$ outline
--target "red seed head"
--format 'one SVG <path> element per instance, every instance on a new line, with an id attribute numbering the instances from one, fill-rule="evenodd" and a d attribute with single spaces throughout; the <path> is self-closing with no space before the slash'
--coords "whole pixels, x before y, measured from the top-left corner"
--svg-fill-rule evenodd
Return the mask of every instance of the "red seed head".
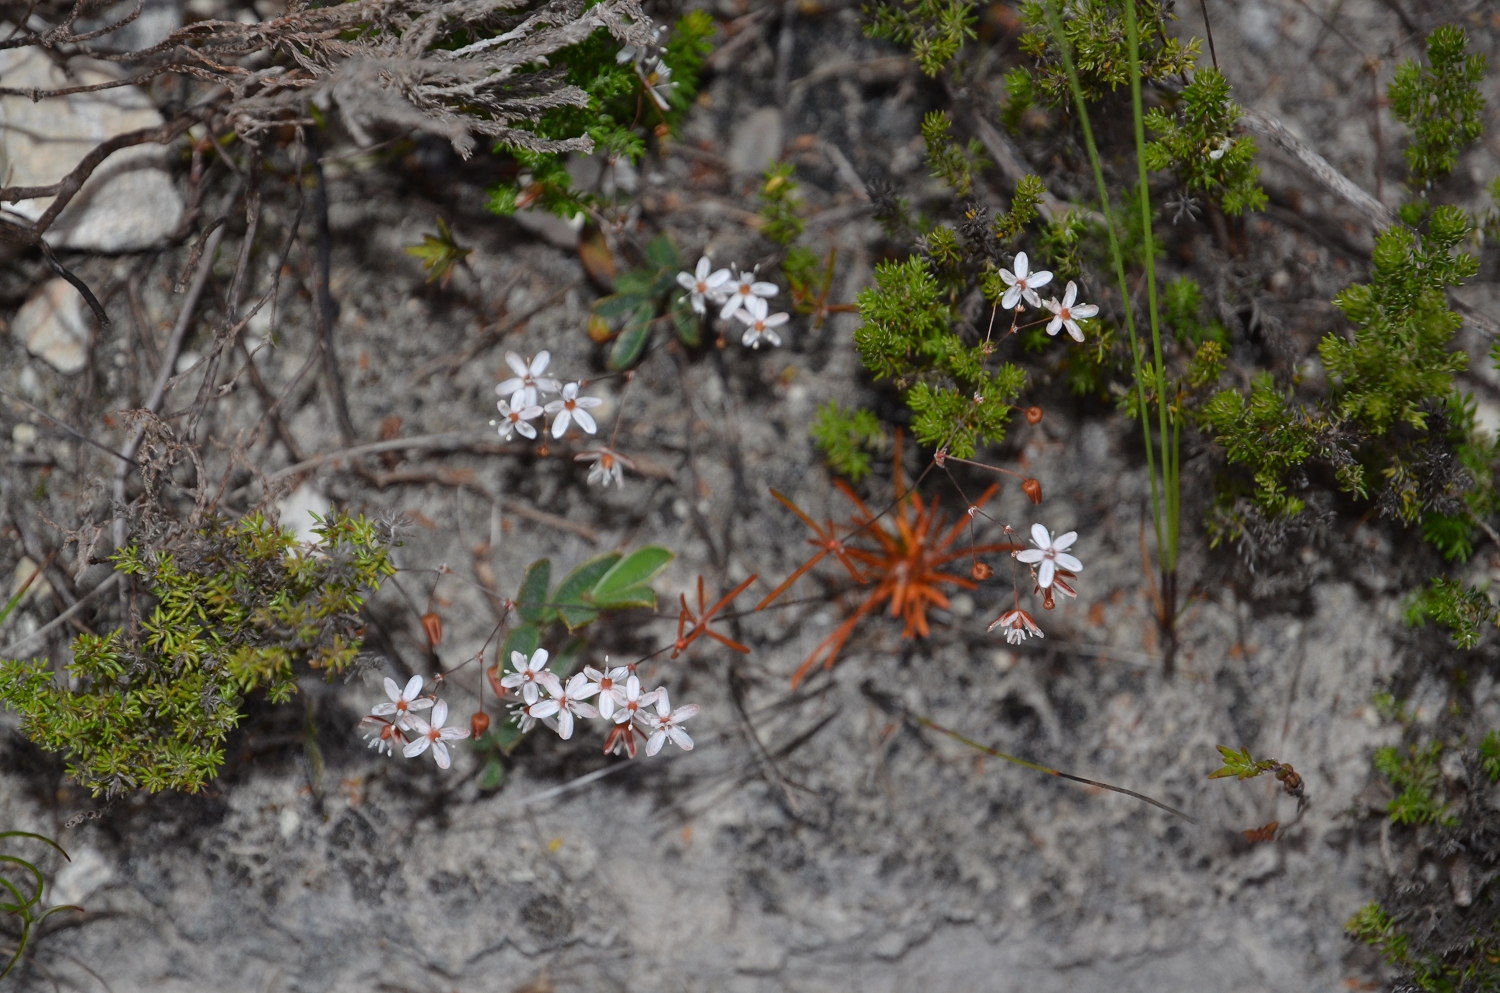
<path id="1" fill-rule="evenodd" d="M 1025 410 L 1025 416 L 1027 423 L 1034 426 L 1042 421 L 1043 417 L 1043 410 L 1038 406 L 1031 406 Z"/>
<path id="2" fill-rule="evenodd" d="M 1042 488 L 1040 482 L 1033 478 L 1028 478 L 1023 481 L 1022 488 L 1027 497 L 1035 504 L 1039 505 L 1042 501 Z"/>
<path id="3" fill-rule="evenodd" d="M 977 581 L 981 581 L 989 579 L 993 574 L 993 568 L 986 563 L 976 561 L 973 565 L 971 571 L 972 578 Z"/>
<path id="4" fill-rule="evenodd" d="M 484 712 L 480 711 L 474 714 L 471 719 L 471 733 L 474 739 L 478 739 L 484 735 L 490 726 L 490 718 Z"/>

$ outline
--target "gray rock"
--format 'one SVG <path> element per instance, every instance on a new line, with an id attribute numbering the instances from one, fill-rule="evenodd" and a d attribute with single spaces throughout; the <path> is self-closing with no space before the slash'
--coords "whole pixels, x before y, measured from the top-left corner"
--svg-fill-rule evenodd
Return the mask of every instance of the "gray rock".
<path id="1" fill-rule="evenodd" d="M 28 351 L 65 374 L 78 373 L 86 364 L 90 334 L 85 313 L 86 307 L 77 290 L 60 277 L 43 285 L 19 310 L 13 326 L 14 334 L 23 341 Z"/>
<path id="2" fill-rule="evenodd" d="M 784 124 L 782 112 L 778 108 L 768 107 L 754 111 L 735 125 L 731 133 L 728 156 L 731 167 L 735 173 L 745 175 L 758 175 L 780 157 L 784 143 Z"/>
<path id="3" fill-rule="evenodd" d="M 97 50 L 116 52 L 135 52 L 157 45 L 183 24 L 183 9 L 178 0 L 146 0 L 139 15 L 127 24 L 102 36 L 90 44 Z M 79 21 L 79 30 L 94 31 L 118 22 L 128 16 L 135 6 L 135 0 L 122 0 L 95 18 Z"/>
<path id="4" fill-rule="evenodd" d="M 36 101 L 20 96 L 0 96 L 0 169 L 11 186 L 43 186 L 58 182 L 98 143 L 116 135 L 162 124 L 162 117 L 143 91 L 135 87 L 121 88 Z M 105 160 L 44 236 L 53 247 L 106 252 L 134 251 L 152 247 L 177 227 L 186 206 L 163 165 L 167 149 L 153 144 L 121 149 Z M 81 58 L 71 60 L 66 71 L 35 48 L 0 51 L 0 75 L 7 87 L 48 89 L 74 85 L 92 85 L 119 78 L 121 70 L 110 64 Z M 53 201 L 50 197 L 17 202 L 11 209 L 32 221 L 39 218 Z"/>

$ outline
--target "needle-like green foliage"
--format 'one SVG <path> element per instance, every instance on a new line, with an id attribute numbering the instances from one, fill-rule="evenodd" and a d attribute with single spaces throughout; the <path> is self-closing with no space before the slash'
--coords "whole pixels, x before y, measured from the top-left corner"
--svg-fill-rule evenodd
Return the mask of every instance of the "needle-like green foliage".
<path id="1" fill-rule="evenodd" d="M 1120 0 L 1080 0 L 1069 4 L 1061 26 L 1071 50 L 1074 70 L 1085 100 L 1092 103 L 1131 83 L 1130 59 L 1124 1 Z M 1029 0 L 1021 5 L 1020 18 L 1026 29 L 1019 42 L 1020 49 L 1034 61 L 1034 68 L 1017 67 L 1005 76 L 1007 103 L 1005 113 L 1007 124 L 1016 124 L 1032 104 L 1050 108 L 1066 106 L 1071 99 L 1068 72 L 1049 28 L 1047 8 L 1042 0 Z M 1142 4 L 1139 20 L 1138 52 L 1140 80 L 1148 82 L 1182 75 L 1192 69 L 1202 44 L 1198 38 L 1183 41 L 1166 33 L 1166 21 L 1173 18 L 1169 4 Z"/>
<path id="2" fill-rule="evenodd" d="M 866 19 L 865 32 L 869 37 L 886 39 L 910 48 L 917 65 L 929 76 L 937 76 L 959 53 L 967 40 L 975 38 L 976 4 L 971 0 L 897 0 L 862 7 Z"/>
<path id="3" fill-rule="evenodd" d="M 810 434 L 833 470 L 857 483 L 870 473 L 871 449 L 883 443 L 885 435 L 878 418 L 872 410 L 844 409 L 833 400 L 819 407 Z"/>
<path id="4" fill-rule="evenodd" d="M 197 791 L 216 775 L 224 759 L 224 740 L 241 718 L 240 705 L 247 695 L 263 690 L 272 702 L 283 702 L 295 694 L 298 671 L 304 667 L 332 676 L 345 670 L 357 657 L 364 629 L 358 616 L 366 596 L 394 571 L 386 555 L 390 538 L 365 519 L 336 515 L 319 524 L 317 546 L 305 547 L 257 513 L 232 523 L 215 518 L 168 549 L 148 553 L 133 544 L 116 555 L 116 569 L 143 580 L 157 603 L 134 635 L 122 629 L 100 636 L 82 634 L 75 641 L 67 682 L 60 682 L 44 660 L 0 660 L 0 699 L 22 714 L 22 731 L 45 749 L 67 753 L 69 775 L 96 795 L 137 789 Z"/>
<path id="5" fill-rule="evenodd" d="M 1181 186 L 1190 193 L 1202 193 L 1220 202 L 1225 213 L 1237 216 L 1247 210 L 1262 210 L 1268 201 L 1257 181 L 1259 171 L 1254 162 L 1258 149 L 1252 136 L 1233 134 L 1242 111 L 1230 98 L 1230 84 L 1216 68 L 1198 69 L 1191 83 L 1183 89 L 1169 110 L 1153 109 L 1146 113 L 1146 125 L 1158 138 L 1146 146 L 1146 159 L 1149 169 L 1171 171 Z"/>
<path id="6" fill-rule="evenodd" d="M 1467 36 L 1461 27 L 1450 24 L 1437 27 L 1427 39 L 1427 67 L 1408 57 L 1398 68 L 1388 92 L 1392 113 L 1412 130 L 1412 141 L 1405 151 L 1412 186 L 1423 196 L 1434 180 L 1451 172 L 1462 149 L 1482 136 L 1484 100 L 1477 89 L 1488 67 L 1483 55 L 1467 53 Z"/>

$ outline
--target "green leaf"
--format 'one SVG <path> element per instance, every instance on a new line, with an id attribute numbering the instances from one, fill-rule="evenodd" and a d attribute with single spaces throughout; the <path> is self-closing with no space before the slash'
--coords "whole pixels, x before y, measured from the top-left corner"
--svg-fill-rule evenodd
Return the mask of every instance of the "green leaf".
<path id="1" fill-rule="evenodd" d="M 506 672 L 510 662 L 512 653 L 519 653 L 529 659 L 536 651 L 540 642 L 540 632 L 537 627 L 530 625 L 522 625 L 512 630 L 502 644 L 497 657 L 502 675 Z"/>
<path id="2" fill-rule="evenodd" d="M 648 261 L 655 267 L 676 270 L 680 265 L 680 256 L 674 242 L 665 234 L 659 234 L 646 245 L 645 254 Z"/>
<path id="3" fill-rule="evenodd" d="M 601 578 L 623 558 L 622 552 L 611 552 L 589 559 L 574 569 L 560 584 L 554 596 L 558 615 L 571 632 L 596 620 L 599 612 L 585 600 L 585 596 Z"/>
<path id="4" fill-rule="evenodd" d="M 594 314 L 602 318 L 609 319 L 621 318 L 632 313 L 644 303 L 650 303 L 645 294 L 637 293 L 620 292 L 596 300 L 592 308 Z"/>
<path id="5" fill-rule="evenodd" d="M 503 783 L 506 777 L 505 767 L 498 757 L 492 756 L 488 761 L 482 774 L 479 786 L 481 791 L 492 791 L 498 789 Z"/>
<path id="6" fill-rule="evenodd" d="M 1241 780 L 1258 776 L 1274 767 L 1275 763 L 1264 760 L 1256 762 L 1246 747 L 1238 752 L 1225 746 L 1216 746 L 1225 763 L 1223 767 L 1210 774 L 1208 778 L 1226 778 L 1232 776 Z"/>
<path id="7" fill-rule="evenodd" d="M 692 309 L 685 296 L 680 296 L 674 301 L 671 314 L 679 340 L 685 345 L 691 348 L 697 347 L 701 342 L 702 323 L 699 317 Z"/>
<path id="8" fill-rule="evenodd" d="M 548 603 L 548 592 L 550 584 L 551 564 L 549 559 L 542 559 L 531 564 L 528 568 L 517 597 L 518 611 L 525 622 L 536 624 L 545 623 L 555 611 Z"/>
<path id="9" fill-rule="evenodd" d="M 616 340 L 607 363 L 609 368 L 616 371 L 627 369 L 639 360 L 649 339 L 654 307 L 649 302 L 641 305 L 629 319 L 625 327 Z"/>
<path id="10" fill-rule="evenodd" d="M 645 585 L 663 570 L 674 557 L 674 553 L 664 547 L 653 545 L 637 550 L 611 568 L 596 584 L 590 593 L 589 599 L 598 607 L 617 609 L 636 606 L 656 607 L 656 593 Z"/>

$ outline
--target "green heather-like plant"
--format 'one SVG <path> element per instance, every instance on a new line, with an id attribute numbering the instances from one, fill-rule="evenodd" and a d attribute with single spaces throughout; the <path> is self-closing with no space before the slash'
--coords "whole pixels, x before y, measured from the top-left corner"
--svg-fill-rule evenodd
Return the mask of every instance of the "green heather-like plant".
<path id="1" fill-rule="evenodd" d="M 292 697 L 300 669 L 320 670 L 328 679 L 346 670 L 359 651 L 364 626 L 358 616 L 367 595 L 394 571 L 387 556 L 389 539 L 371 522 L 338 514 L 318 524 L 319 543 L 308 548 L 257 513 L 232 523 L 216 517 L 163 550 L 148 553 L 133 544 L 115 555 L 116 569 L 142 580 L 157 603 L 138 628 L 76 638 L 67 683 L 61 683 L 44 660 L 0 661 L 0 698 L 22 715 L 22 731 L 45 749 L 66 753 L 69 775 L 96 795 L 137 789 L 197 791 L 216 775 L 224 759 L 224 740 L 241 718 L 241 702 L 260 690 L 274 703 Z"/>
<path id="2" fill-rule="evenodd" d="M 967 40 L 975 38 L 976 6 L 971 0 L 898 0 L 861 7 L 866 18 L 864 31 L 869 37 L 886 39 L 910 48 L 919 67 L 929 76 L 935 76 L 956 58 Z"/>
<path id="3" fill-rule="evenodd" d="M 1200 39 L 1179 40 L 1166 33 L 1166 21 L 1173 18 L 1168 4 L 1144 3 L 1145 10 L 1140 18 L 1129 0 L 1079 0 L 1069 4 L 1065 16 L 1055 28 L 1050 22 L 1054 12 L 1050 0 L 1029 0 L 1021 6 L 1020 17 L 1027 30 L 1019 40 L 1020 49 L 1034 61 L 1034 68 L 1016 67 L 1005 76 L 1007 99 L 1004 116 L 1007 126 L 1016 127 L 1030 106 L 1061 107 L 1073 102 L 1072 88 L 1075 81 L 1084 101 L 1093 104 L 1117 89 L 1184 75 L 1193 68 L 1201 46 Z M 1060 45 L 1068 49 L 1066 58 Z"/>
<path id="4" fill-rule="evenodd" d="M 589 136 L 597 152 L 635 162 L 645 151 L 647 130 L 664 136 L 676 132 L 697 91 L 697 79 L 710 49 L 715 26 L 709 13 L 699 10 L 682 15 L 674 24 L 665 44 L 646 52 L 624 51 L 617 40 L 603 29 L 552 57 L 551 64 L 564 70 L 566 82 L 588 94 L 586 107 L 560 106 L 547 111 L 530 129 L 549 140 Z M 496 150 L 514 155 L 522 171 L 516 182 L 503 183 L 492 190 L 488 207 L 503 217 L 532 204 L 567 218 L 584 211 L 594 202 L 591 194 L 575 189 L 563 154 L 531 152 L 504 147 Z"/>
<path id="5" fill-rule="evenodd" d="M 1410 172 L 1410 183 L 1419 197 L 1424 197 L 1434 180 L 1452 171 L 1461 150 L 1482 136 L 1484 101 L 1477 88 L 1488 67 L 1484 56 L 1467 52 L 1467 37 L 1462 28 L 1451 24 L 1437 27 L 1427 38 L 1427 67 L 1408 57 L 1398 68 L 1388 93 L 1393 115 L 1412 130 L 1412 142 L 1403 152 Z"/>
<path id="6" fill-rule="evenodd" d="M 1253 136 L 1233 134 L 1233 128 L 1243 112 L 1230 98 L 1230 84 L 1215 67 L 1196 70 L 1191 83 L 1168 105 L 1169 110 L 1153 109 L 1146 114 L 1146 126 L 1159 137 L 1146 145 L 1146 163 L 1151 170 L 1169 170 L 1188 193 L 1200 192 L 1220 203 L 1225 213 L 1238 215 L 1247 210 L 1262 210 L 1268 201 L 1257 181 L 1259 171 L 1254 162 L 1258 149 Z"/>
<path id="7" fill-rule="evenodd" d="M 1229 389 L 1216 394 L 1202 409 L 1199 423 L 1215 433 L 1231 465 L 1245 465 L 1254 477 L 1254 503 L 1269 517 L 1288 517 L 1301 511 L 1304 503 L 1287 490 L 1291 474 L 1314 455 L 1332 464 L 1339 488 L 1359 499 L 1370 497 L 1372 474 L 1384 480 L 1379 496 L 1387 512 L 1410 524 L 1427 512 L 1455 505 L 1458 476 L 1437 479 L 1422 466 L 1430 442 L 1447 443 L 1446 434 L 1455 410 L 1462 417 L 1463 402 L 1453 396 L 1453 376 L 1465 368 L 1467 356 L 1450 348 L 1462 318 L 1448 307 L 1446 290 L 1477 273 L 1477 259 L 1456 249 L 1472 232 L 1472 220 L 1456 206 L 1433 210 L 1423 235 L 1397 225 L 1378 235 L 1370 281 L 1348 287 L 1333 300 L 1354 326 L 1353 335 L 1327 334 L 1319 347 L 1332 392 L 1327 402 L 1298 407 L 1262 372 L 1247 393 Z M 1218 522 L 1217 537 L 1238 537 L 1240 524 L 1229 511 Z M 1441 431 L 1429 420 L 1442 413 Z"/>
<path id="8" fill-rule="evenodd" d="M 871 450 L 881 445 L 885 439 L 885 433 L 875 413 L 869 410 L 845 410 L 835 401 L 831 400 L 819 407 L 810 434 L 832 469 L 855 483 L 869 475 L 871 463 Z"/>

